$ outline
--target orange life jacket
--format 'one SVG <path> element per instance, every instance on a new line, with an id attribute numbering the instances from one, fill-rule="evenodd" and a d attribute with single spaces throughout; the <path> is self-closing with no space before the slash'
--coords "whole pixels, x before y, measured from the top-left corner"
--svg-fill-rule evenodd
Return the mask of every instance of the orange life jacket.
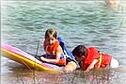
<path id="1" fill-rule="evenodd" d="M 56 58 L 56 56 L 56 54 L 58 46 L 60 46 L 59 43 L 58 39 L 57 41 L 56 39 L 55 43 L 54 43 L 51 45 L 46 44 L 45 40 L 44 43 L 44 48 L 47 54 L 52 55 L 50 56 L 55 56 L 55 57 L 51 57 L 54 58 Z M 64 57 L 62 58 L 56 63 L 53 64 L 62 65 L 66 65 L 66 58 Z"/>
<path id="2" fill-rule="evenodd" d="M 81 67 L 85 70 L 86 70 L 88 66 L 92 63 L 94 59 L 98 59 L 98 61 L 95 66 L 95 67 L 100 68 L 104 68 L 108 65 L 110 64 L 111 60 L 112 57 L 110 55 L 103 53 L 99 53 L 97 49 L 93 47 L 89 47 L 91 48 L 88 48 L 88 53 L 86 57 L 86 58 L 83 59 Z"/>
<path id="3" fill-rule="evenodd" d="M 47 44 L 44 40 L 44 48 L 47 53 L 53 55 L 55 55 L 58 47 L 59 46 L 59 42 L 58 41 L 54 41 L 56 42 L 51 45 Z"/>
<path id="4" fill-rule="evenodd" d="M 63 58 L 61 59 L 57 62 L 55 63 L 58 65 L 66 65 L 66 58 Z"/>

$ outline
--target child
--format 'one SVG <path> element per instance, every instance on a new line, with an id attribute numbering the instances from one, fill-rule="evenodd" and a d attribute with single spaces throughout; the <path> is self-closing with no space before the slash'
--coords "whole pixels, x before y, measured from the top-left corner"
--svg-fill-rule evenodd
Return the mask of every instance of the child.
<path id="1" fill-rule="evenodd" d="M 103 53 L 99 51 L 94 47 L 91 47 L 87 48 L 83 45 L 78 45 L 77 48 L 76 46 L 72 52 L 76 59 L 79 63 L 80 67 L 86 72 L 87 72 L 92 69 L 95 68 L 105 68 L 109 66 L 112 68 L 117 68 L 119 65 L 118 61 L 111 56 L 105 53 Z"/>
<path id="2" fill-rule="evenodd" d="M 66 58 L 60 45 L 57 37 L 57 33 L 56 30 L 52 29 L 48 29 L 45 33 L 44 47 L 44 51 L 46 52 L 45 56 L 44 54 L 42 58 L 41 56 L 41 60 L 46 62 L 55 64 L 60 65 L 66 65 Z"/>
<path id="3" fill-rule="evenodd" d="M 105 0 L 106 4 L 110 7 L 112 8 L 116 8 L 118 6 L 119 0 Z"/>

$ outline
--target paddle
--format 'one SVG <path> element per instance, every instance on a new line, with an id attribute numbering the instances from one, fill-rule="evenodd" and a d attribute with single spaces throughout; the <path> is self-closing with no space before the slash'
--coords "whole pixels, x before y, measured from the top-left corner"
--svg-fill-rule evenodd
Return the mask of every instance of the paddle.
<path id="1" fill-rule="evenodd" d="M 40 59 L 41 55 L 39 57 L 38 53 L 39 53 L 40 41 L 38 41 L 37 44 L 36 53 L 35 54 L 27 52 L 29 54 L 33 56 L 37 59 L 40 60 L 42 59 Z"/>
<path id="2" fill-rule="evenodd" d="M 37 46 L 36 55 L 35 53 L 35 58 L 37 58 L 39 50 L 40 41 L 38 41 Z"/>
<path id="3" fill-rule="evenodd" d="M 37 46 L 36 55 L 35 53 L 35 58 L 39 57 L 37 56 L 39 51 L 39 49 L 40 41 L 38 41 Z M 36 84 L 36 79 L 35 70 L 33 68 L 33 78 L 34 84 Z M 36 64 L 34 64 L 34 67 L 36 67 Z"/>

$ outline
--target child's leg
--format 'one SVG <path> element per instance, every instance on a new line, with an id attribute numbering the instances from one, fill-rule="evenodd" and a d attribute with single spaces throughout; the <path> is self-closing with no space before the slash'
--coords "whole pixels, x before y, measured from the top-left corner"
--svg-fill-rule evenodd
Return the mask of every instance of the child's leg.
<path id="1" fill-rule="evenodd" d="M 110 65 L 110 68 L 115 68 L 119 67 L 119 62 L 117 60 L 112 57 Z"/>

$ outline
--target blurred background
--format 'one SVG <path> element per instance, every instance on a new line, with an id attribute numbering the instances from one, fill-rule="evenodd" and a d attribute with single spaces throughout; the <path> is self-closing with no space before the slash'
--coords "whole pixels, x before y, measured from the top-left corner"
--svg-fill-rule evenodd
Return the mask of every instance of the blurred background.
<path id="1" fill-rule="evenodd" d="M 39 47 L 40 46 L 38 55 L 44 54 L 42 46 L 45 31 L 49 28 L 56 28 L 58 32 L 59 36 L 62 36 L 64 40 L 67 47 L 68 48 L 72 51 L 72 49 L 76 46 L 80 44 L 84 44 L 87 46 L 94 46 L 101 50 L 103 52 L 105 52 L 110 54 L 115 58 L 119 60 L 120 66 L 124 66 L 124 71 L 123 69 L 119 71 L 100 71 L 103 73 L 96 73 L 95 75 L 91 73 L 85 74 L 81 71 L 76 71 L 72 73 L 66 74 L 51 74 L 44 72 L 36 72 L 36 81 L 33 80 L 34 77 L 31 71 L 27 69 L 23 66 L 15 62 L 3 57 L 1 57 L 1 83 L 6 84 L 33 84 L 31 83 L 38 84 L 46 84 L 44 83 L 51 84 L 84 84 L 82 83 L 89 84 L 97 84 L 95 83 L 102 84 L 126 84 L 125 79 L 126 81 L 126 67 L 125 69 L 126 61 L 126 6 L 126 2 L 125 0 L 121 0 L 116 4 L 113 5 L 103 0 L 97 0 L 91 1 L 87 0 L 81 1 L 40 1 L 39 0 L 35 1 L 13 1 L 10 0 L 6 1 L 2 1 L 1 4 L 1 41 L 2 43 L 6 43 L 14 46 L 24 51 L 32 54 L 36 54 L 37 48 L 38 43 L 40 43 Z"/>

